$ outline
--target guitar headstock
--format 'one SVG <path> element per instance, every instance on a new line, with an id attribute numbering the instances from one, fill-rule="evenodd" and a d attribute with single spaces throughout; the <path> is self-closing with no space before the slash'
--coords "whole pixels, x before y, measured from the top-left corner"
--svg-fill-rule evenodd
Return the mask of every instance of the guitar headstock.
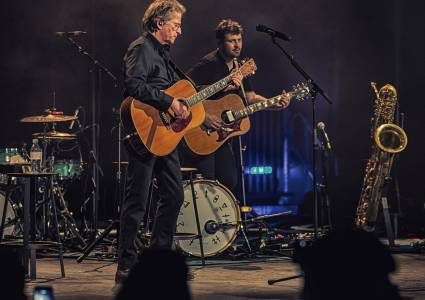
<path id="1" fill-rule="evenodd" d="M 307 99 L 310 95 L 310 88 L 306 83 L 302 83 L 294 86 L 291 92 L 291 94 L 295 99 L 300 100 L 304 100 L 307 96 Z"/>
<path id="2" fill-rule="evenodd" d="M 254 59 L 250 58 L 252 59 L 244 59 L 246 60 L 242 61 L 242 64 L 239 69 L 244 78 L 253 75 L 257 69 Z"/>

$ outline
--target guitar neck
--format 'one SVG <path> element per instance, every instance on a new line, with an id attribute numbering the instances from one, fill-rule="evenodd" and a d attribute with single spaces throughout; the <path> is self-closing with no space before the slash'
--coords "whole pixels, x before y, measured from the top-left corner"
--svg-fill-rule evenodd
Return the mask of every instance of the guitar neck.
<path id="1" fill-rule="evenodd" d="M 236 121 L 237 120 L 238 120 L 246 117 L 256 112 L 269 108 L 269 107 L 274 105 L 281 101 L 283 95 L 279 95 L 268 99 L 267 100 L 258 102 L 250 105 L 238 111 L 232 113 Z M 292 97 L 292 93 L 289 93 L 290 97 Z"/>
<path id="2" fill-rule="evenodd" d="M 191 107 L 204 100 L 207 99 L 218 92 L 223 89 L 228 85 L 232 78 L 233 73 L 224 78 L 209 86 L 192 96 L 187 100 L 188 105 Z"/>

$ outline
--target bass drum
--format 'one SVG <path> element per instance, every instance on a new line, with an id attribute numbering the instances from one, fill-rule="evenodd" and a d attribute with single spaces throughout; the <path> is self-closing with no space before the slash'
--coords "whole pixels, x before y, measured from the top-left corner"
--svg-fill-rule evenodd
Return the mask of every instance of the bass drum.
<path id="1" fill-rule="evenodd" d="M 7 212 L 5 222 L 5 227 L 3 233 L 3 237 L 9 236 L 13 236 L 15 232 L 15 228 L 16 218 L 15 211 L 9 201 L 8 200 L 7 207 Z M 5 196 L 5 192 L 1 191 L 0 192 L 0 227 L 1 225 L 1 219 L 3 215 L 4 205 L 4 204 L 6 200 Z"/>
<path id="2" fill-rule="evenodd" d="M 204 256 L 212 256 L 221 253 L 229 247 L 235 239 L 239 229 L 241 217 L 239 207 L 235 198 L 231 192 L 224 186 L 216 181 L 200 179 L 201 180 L 194 180 L 194 189 L 196 197 L 203 244 Z M 177 233 L 197 233 L 197 229 L 190 182 L 186 181 L 184 184 L 184 202 L 180 210 L 177 223 Z M 182 251 L 190 255 L 201 257 L 199 238 L 189 240 L 178 240 L 177 244 Z"/>

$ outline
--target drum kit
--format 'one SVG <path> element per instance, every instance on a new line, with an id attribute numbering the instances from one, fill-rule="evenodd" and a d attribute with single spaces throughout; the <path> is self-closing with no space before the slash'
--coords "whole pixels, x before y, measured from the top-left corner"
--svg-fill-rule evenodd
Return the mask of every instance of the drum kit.
<path id="1" fill-rule="evenodd" d="M 56 204 L 60 224 L 59 228 L 62 241 L 77 240 L 80 249 L 84 248 L 86 244 L 69 208 L 64 195 L 67 185 L 71 182 L 81 177 L 85 169 L 85 164 L 82 159 L 80 150 L 78 158 L 56 159 L 61 156 L 61 148 L 57 146 L 66 141 L 73 141 L 78 147 L 77 134 L 57 131 L 55 127 L 59 123 L 78 121 L 76 116 L 65 115 L 55 110 L 47 110 L 47 114 L 24 117 L 19 121 L 23 123 L 43 125 L 43 131 L 32 134 L 32 138 L 40 140 L 43 146 L 43 153 L 42 170 L 56 174 L 52 183 L 48 182 L 39 182 L 39 188 L 40 198 L 38 206 L 42 206 L 51 191 L 55 193 Z M 246 225 L 291 213 L 287 212 L 257 217 L 248 219 L 242 216 L 252 210 L 249 206 L 240 206 L 238 201 L 229 189 L 217 181 L 203 179 L 199 174 L 193 181 L 194 194 L 197 200 L 197 208 L 202 238 L 204 257 L 210 257 L 224 253 L 236 240 L 239 234 L 243 235 L 248 246 L 250 248 L 245 232 Z M 6 222 L 3 235 L 12 238 L 19 238 L 22 234 L 22 190 L 19 194 L 19 181 L 15 178 L 7 178 L 3 171 L 0 175 L 0 183 L 4 189 L 14 190 L 6 200 L 5 193 L 0 190 L 0 215 L 2 215 L 4 205 L 7 200 L 7 208 Z M 197 225 L 194 217 L 192 188 L 189 181 L 183 181 L 184 201 L 179 214 L 176 229 L 176 235 L 183 235 L 191 232 L 196 237 Z M 0 166 L 22 167 L 22 172 L 30 172 L 30 163 L 28 153 L 24 146 L 24 149 L 12 148 L 0 149 Z M 176 244 L 181 251 L 190 256 L 201 257 L 199 237 L 191 239 L 176 239 Z M 40 238 L 45 238 L 46 230 L 38 229 Z M 46 216 L 40 214 L 41 223 L 46 222 Z M 15 188 L 10 187 L 11 182 Z"/>
<path id="2" fill-rule="evenodd" d="M 43 132 L 32 133 L 32 138 L 41 141 L 42 156 L 40 172 L 50 172 L 55 173 L 54 179 L 50 180 L 40 177 L 37 182 L 36 208 L 37 228 L 37 239 L 49 239 L 50 226 L 53 226 L 49 216 L 51 216 L 53 207 L 56 207 L 59 220 L 60 235 L 63 243 L 69 240 L 77 240 L 77 244 L 84 247 L 85 243 L 65 199 L 65 194 L 68 184 L 82 176 L 85 165 L 82 159 L 80 150 L 77 158 L 70 159 L 61 157 L 63 150 L 62 142 L 69 141 L 73 142 L 73 148 L 78 147 L 77 134 L 57 131 L 56 124 L 79 120 L 76 116 L 65 115 L 55 109 L 48 109 L 44 115 L 27 116 L 21 119 L 21 123 L 43 125 Z M 22 185 L 17 178 L 8 178 L 7 173 L 15 172 L 22 173 L 34 172 L 31 168 L 31 161 L 24 143 L 22 149 L 14 148 L 6 148 L 0 149 L 0 182 L 2 191 L 0 193 L 0 214 L 2 216 L 6 201 L 7 203 L 6 223 L 4 227 L 3 236 L 12 239 L 22 237 L 22 202 L 23 198 L 22 191 Z M 54 206 L 49 204 L 49 196 L 56 200 Z M 6 189 L 9 193 L 6 200 Z"/>

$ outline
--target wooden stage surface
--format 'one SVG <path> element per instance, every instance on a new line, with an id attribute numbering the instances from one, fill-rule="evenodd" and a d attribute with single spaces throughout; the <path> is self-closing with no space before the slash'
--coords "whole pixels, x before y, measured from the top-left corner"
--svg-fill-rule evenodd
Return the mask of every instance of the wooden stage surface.
<path id="1" fill-rule="evenodd" d="M 267 280 L 296 275 L 300 272 L 298 268 L 290 259 L 279 257 L 278 258 L 237 261 L 207 261 L 211 264 L 205 267 L 191 266 L 196 278 L 190 282 L 193 299 L 222 299 L 238 300 L 249 299 L 299 299 L 299 292 L 302 285 L 302 279 L 294 279 L 289 281 L 278 283 L 272 286 L 268 285 Z M 114 276 L 117 264 L 111 261 L 93 260 L 86 260 L 79 264 L 73 259 L 69 258 L 65 259 L 66 278 L 60 278 L 59 260 L 51 258 L 44 258 L 37 261 L 37 273 L 38 277 L 36 281 L 27 283 L 27 295 L 31 295 L 34 285 L 52 285 L 55 292 L 55 299 L 59 300 L 84 299 L 100 300 L 113 299 L 112 288 L 114 284 Z M 399 286 L 402 296 L 406 299 L 425 299 L 425 254 L 404 254 L 394 254 L 399 269 L 392 277 L 393 282 Z"/>

